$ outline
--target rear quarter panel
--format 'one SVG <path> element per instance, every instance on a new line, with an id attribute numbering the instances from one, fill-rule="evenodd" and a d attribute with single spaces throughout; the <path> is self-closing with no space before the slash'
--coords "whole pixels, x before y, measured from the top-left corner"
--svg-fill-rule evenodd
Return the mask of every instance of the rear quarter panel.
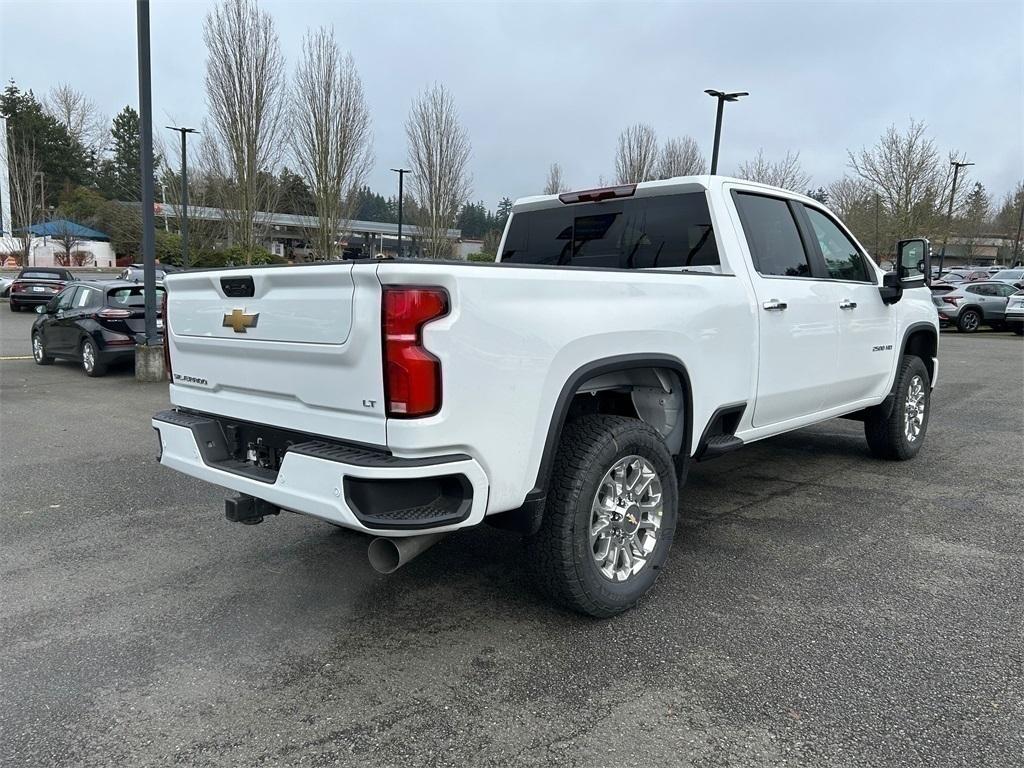
<path id="1" fill-rule="evenodd" d="M 424 328 L 424 345 L 443 362 L 443 406 L 436 416 L 414 420 L 388 419 L 387 446 L 399 456 L 420 456 L 452 451 L 468 453 L 482 463 L 491 485 L 488 513 L 517 508 L 534 485 L 559 392 L 573 373 L 589 363 L 616 356 L 646 354 L 675 356 L 688 370 L 693 392 L 693 446 L 716 407 L 751 398 L 756 339 L 753 312 L 743 281 L 733 276 L 660 271 L 622 271 L 465 264 L 385 263 L 377 268 L 381 284 L 441 285 L 451 294 L 452 312 Z"/>

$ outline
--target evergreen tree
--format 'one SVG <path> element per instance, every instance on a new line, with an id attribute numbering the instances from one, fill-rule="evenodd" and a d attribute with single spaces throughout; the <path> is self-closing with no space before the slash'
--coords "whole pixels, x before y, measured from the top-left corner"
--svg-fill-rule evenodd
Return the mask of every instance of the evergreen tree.
<path id="1" fill-rule="evenodd" d="M 140 116 L 131 106 L 125 106 L 113 119 L 111 127 L 111 156 L 101 162 L 98 183 L 101 192 L 106 198 L 127 201 L 141 201 Z M 154 157 L 154 168 L 159 167 L 161 162 L 159 157 Z"/>
<path id="2" fill-rule="evenodd" d="M 45 179 L 46 197 L 46 207 L 56 206 L 62 191 L 75 185 L 86 184 L 92 181 L 92 169 L 90 165 L 90 155 L 78 142 L 73 139 L 64 125 L 46 113 L 42 105 L 31 91 L 21 91 L 12 79 L 0 96 L 0 115 L 7 119 L 9 144 L 13 147 L 26 143 L 33 146 Z"/>
<path id="3" fill-rule="evenodd" d="M 503 197 L 499 202 L 495 218 L 495 226 L 498 228 L 503 229 L 508 219 L 511 214 L 513 203 L 511 199 L 507 197 Z"/>

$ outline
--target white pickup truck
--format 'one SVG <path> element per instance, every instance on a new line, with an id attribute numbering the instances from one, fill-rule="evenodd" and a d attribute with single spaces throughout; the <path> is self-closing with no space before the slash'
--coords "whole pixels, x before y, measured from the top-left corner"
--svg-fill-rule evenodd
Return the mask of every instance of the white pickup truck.
<path id="1" fill-rule="evenodd" d="M 896 273 L 884 273 L 826 206 L 799 194 L 729 178 L 702 176 L 521 199 L 514 206 L 493 264 L 404 260 L 372 260 L 177 273 L 166 276 L 166 337 L 172 409 L 154 415 L 163 465 L 235 491 L 227 501 L 228 519 L 252 524 L 284 508 L 376 536 L 368 551 L 375 568 L 388 573 L 447 533 L 487 522 L 522 532 L 539 585 L 551 598 L 583 613 L 607 617 L 628 608 L 651 587 L 671 548 L 679 507 L 679 491 L 690 461 L 710 458 L 755 441 L 839 416 L 861 419 L 871 451 L 880 458 L 909 459 L 925 439 L 937 367 L 938 319 L 924 278 L 930 268 L 927 240 L 901 241 Z"/>

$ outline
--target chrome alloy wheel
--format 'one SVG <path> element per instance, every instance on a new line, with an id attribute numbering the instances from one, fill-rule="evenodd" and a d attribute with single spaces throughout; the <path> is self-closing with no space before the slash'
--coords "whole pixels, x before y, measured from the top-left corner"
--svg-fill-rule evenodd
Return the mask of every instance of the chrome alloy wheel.
<path id="1" fill-rule="evenodd" d="M 592 505 L 590 540 L 592 554 L 602 576 L 612 581 L 623 582 L 643 569 L 655 548 L 663 516 L 662 485 L 656 471 L 647 459 L 637 455 L 631 455 L 617 461 L 602 479 Z"/>
<path id="2" fill-rule="evenodd" d="M 33 335 L 32 340 L 33 357 L 37 363 L 42 361 L 45 354 L 42 342 L 38 334 L 39 333 Z"/>
<path id="3" fill-rule="evenodd" d="M 84 370 L 88 373 L 91 373 L 94 369 L 96 360 L 95 359 L 95 351 L 94 346 L 90 343 L 87 342 L 83 344 L 82 355 L 82 362 Z"/>
<path id="4" fill-rule="evenodd" d="M 923 379 L 918 375 L 914 375 L 910 382 L 905 403 L 904 414 L 904 431 L 908 442 L 914 443 L 920 435 L 924 423 L 926 393 Z"/>

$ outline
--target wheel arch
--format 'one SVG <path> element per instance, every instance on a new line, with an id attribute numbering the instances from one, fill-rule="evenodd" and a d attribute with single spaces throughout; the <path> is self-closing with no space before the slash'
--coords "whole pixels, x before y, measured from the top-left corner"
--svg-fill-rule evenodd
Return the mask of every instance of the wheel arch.
<path id="1" fill-rule="evenodd" d="M 533 488 L 527 493 L 522 507 L 485 518 L 491 525 L 531 535 L 539 529 L 543 515 L 555 452 L 569 416 L 572 403 L 586 383 L 598 377 L 645 370 L 666 370 L 677 376 L 682 390 L 682 433 L 679 450 L 675 456 L 677 472 L 682 483 L 688 467 L 693 437 L 693 404 L 691 380 L 686 365 L 674 356 L 658 353 L 640 353 L 614 356 L 589 362 L 575 370 L 564 382 L 551 412 L 541 457 Z"/>
<path id="2" fill-rule="evenodd" d="M 917 322 L 909 326 L 905 331 L 900 355 L 896 362 L 897 368 L 904 355 L 910 354 L 919 357 L 924 363 L 929 375 L 930 382 L 934 382 L 935 366 L 935 359 L 938 353 L 938 333 L 934 325 L 926 322 Z M 894 375 L 893 386 L 896 382 Z"/>
<path id="3" fill-rule="evenodd" d="M 683 458 L 690 456 L 693 436 L 693 405 L 691 380 L 686 365 L 674 356 L 656 353 L 614 356 L 589 362 L 575 370 L 564 383 L 557 398 L 550 417 L 541 458 L 533 489 L 526 498 L 543 497 L 546 493 L 555 454 L 574 399 L 588 382 L 602 376 L 647 370 L 666 370 L 676 375 L 682 390 L 682 438 L 676 455 Z"/>

